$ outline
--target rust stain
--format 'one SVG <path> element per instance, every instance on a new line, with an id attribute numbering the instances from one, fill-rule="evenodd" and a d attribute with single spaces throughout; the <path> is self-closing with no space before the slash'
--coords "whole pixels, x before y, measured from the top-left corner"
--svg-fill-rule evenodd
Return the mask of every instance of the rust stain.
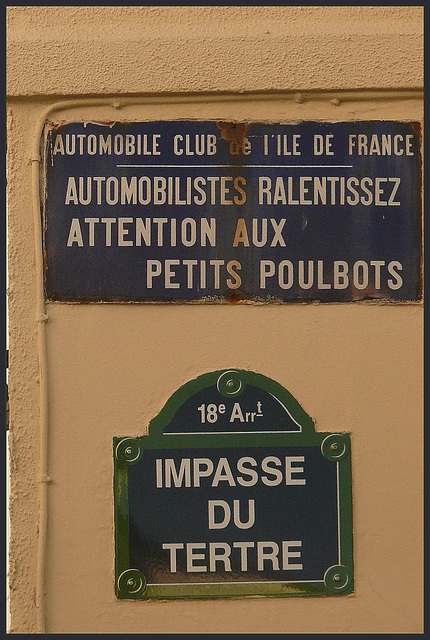
<path id="1" fill-rule="evenodd" d="M 420 147 L 422 147 L 423 141 L 423 137 L 422 126 L 420 122 L 416 121 L 413 121 L 409 123 L 413 132 L 418 138 Z"/>
<path id="2" fill-rule="evenodd" d="M 244 300 L 253 300 L 253 297 L 239 290 L 229 290 L 224 293 L 223 299 L 224 297 L 225 302 L 232 304 L 234 304 Z"/>
<path id="3" fill-rule="evenodd" d="M 247 129 L 247 123 L 240 123 L 220 121 L 216 123 L 221 132 L 221 137 L 225 140 L 229 142 L 236 142 L 237 144 L 242 145 L 244 141 L 244 137 Z"/>
<path id="4" fill-rule="evenodd" d="M 62 297 L 61 293 L 60 293 L 56 291 L 52 291 L 49 296 L 46 297 L 46 300 L 49 301 L 63 301 L 63 297 Z"/>
<path id="5" fill-rule="evenodd" d="M 65 120 L 55 122 L 51 120 L 52 121 L 48 121 L 47 125 L 48 123 L 49 128 L 53 129 L 57 129 L 62 126 L 65 122 Z"/>
<path id="6" fill-rule="evenodd" d="M 421 139 L 422 132 L 421 129 L 421 123 L 416 121 L 413 121 L 411 124 L 414 131 L 420 138 Z"/>

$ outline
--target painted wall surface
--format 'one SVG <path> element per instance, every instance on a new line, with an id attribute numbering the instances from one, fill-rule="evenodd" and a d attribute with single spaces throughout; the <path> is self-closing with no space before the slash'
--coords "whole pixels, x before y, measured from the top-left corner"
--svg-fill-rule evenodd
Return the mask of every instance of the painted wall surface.
<path id="1" fill-rule="evenodd" d="M 46 307 L 48 418 L 48 522 L 44 581 L 46 633 L 422 633 L 423 557 L 422 553 L 423 441 L 422 304 L 191 305 L 50 303 Z M 71 120 L 214 119 L 246 121 L 320 119 L 335 121 L 377 119 L 422 120 L 422 7 L 8 7 L 8 189 L 9 241 L 11 534 L 10 543 L 11 634 L 40 632 L 37 599 L 39 507 L 39 475 L 40 419 L 39 366 L 34 201 L 31 179 L 36 133 L 41 119 Z M 350 596 L 331 598 L 241 598 L 224 600 L 118 601 L 114 594 L 113 482 L 112 437 L 120 435 L 140 436 L 176 388 L 203 373 L 229 367 L 249 369 L 274 379 L 287 389 L 315 421 L 317 431 L 349 431 L 352 443 L 355 592 Z M 59 99 L 68 105 L 54 109 Z"/>

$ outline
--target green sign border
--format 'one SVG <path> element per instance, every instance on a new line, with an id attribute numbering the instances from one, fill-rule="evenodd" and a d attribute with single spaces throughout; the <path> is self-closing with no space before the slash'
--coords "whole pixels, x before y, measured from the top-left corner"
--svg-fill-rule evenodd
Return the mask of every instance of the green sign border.
<path id="1" fill-rule="evenodd" d="M 264 596 L 343 595 L 353 592 L 353 538 L 352 515 L 351 448 L 350 433 L 315 433 L 313 421 L 288 391 L 272 379 L 248 370 L 226 369 L 204 374 L 180 387 L 169 399 L 158 415 L 149 423 L 149 435 L 137 437 L 115 437 L 113 441 L 114 467 L 115 564 L 115 591 L 118 599 L 181 598 L 203 598 L 266 595 Z M 338 527 L 340 534 L 339 565 L 327 568 L 323 581 L 308 582 L 282 581 L 278 583 L 231 583 L 225 582 L 206 584 L 147 584 L 141 572 L 131 567 L 129 562 L 128 491 L 128 466 L 137 463 L 145 449 L 240 448 L 247 447 L 294 446 L 321 446 L 321 454 L 338 465 Z M 285 407 L 292 417 L 301 427 L 301 432 L 233 433 L 171 434 L 164 436 L 163 431 L 183 403 L 197 392 L 217 383 L 219 392 L 227 398 L 239 395 L 243 384 L 249 383 L 275 396 Z"/>

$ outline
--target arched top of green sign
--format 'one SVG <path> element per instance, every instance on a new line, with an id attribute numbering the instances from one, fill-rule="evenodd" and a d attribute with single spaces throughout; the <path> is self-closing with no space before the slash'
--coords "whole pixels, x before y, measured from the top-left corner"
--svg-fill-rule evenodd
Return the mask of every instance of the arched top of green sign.
<path id="1" fill-rule="evenodd" d="M 241 369 L 224 369 L 204 374 L 186 383 L 171 396 L 161 411 L 149 424 L 149 437 L 154 438 L 162 437 L 167 440 L 169 436 L 198 436 L 272 434 L 310 435 L 314 433 L 314 424 L 311 418 L 288 391 L 275 381 L 261 374 Z"/>

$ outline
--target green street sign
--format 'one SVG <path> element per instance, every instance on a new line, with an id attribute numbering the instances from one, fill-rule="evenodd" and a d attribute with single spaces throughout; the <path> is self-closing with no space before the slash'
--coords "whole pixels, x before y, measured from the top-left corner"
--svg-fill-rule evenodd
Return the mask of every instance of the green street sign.
<path id="1" fill-rule="evenodd" d="M 115 569 L 115 592 L 119 599 L 218 597 L 258 595 L 283 596 L 312 595 L 343 595 L 353 592 L 352 500 L 351 493 L 351 446 L 349 433 L 316 433 L 313 422 L 287 390 L 270 378 L 247 370 L 229 369 L 204 374 L 180 387 L 170 398 L 159 414 L 150 423 L 148 436 L 114 438 Z"/>

